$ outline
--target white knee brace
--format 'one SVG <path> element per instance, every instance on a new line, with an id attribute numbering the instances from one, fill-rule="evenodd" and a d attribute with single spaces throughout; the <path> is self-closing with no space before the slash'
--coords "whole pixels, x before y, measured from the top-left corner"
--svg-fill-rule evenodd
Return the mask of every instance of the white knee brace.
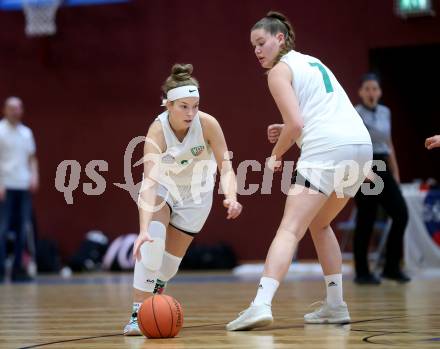
<path id="1" fill-rule="evenodd" d="M 153 292 L 156 284 L 157 278 L 157 271 L 153 271 L 149 270 L 140 262 L 136 260 L 135 264 L 134 271 L 133 287 L 138 290 L 145 292 Z"/>
<path id="2" fill-rule="evenodd" d="M 144 242 L 141 246 L 140 250 L 141 254 L 141 262 L 136 260 L 135 264 L 134 273 L 133 287 L 141 291 L 153 293 L 156 285 L 158 271 L 162 264 L 163 256 L 165 248 L 166 228 L 160 221 L 153 221 L 149 223 L 148 232 L 154 241 L 155 242 Z"/>
<path id="3" fill-rule="evenodd" d="M 157 278 L 165 282 L 169 281 L 177 272 L 179 268 L 182 258 L 173 255 L 165 251 L 163 257 L 162 264 L 160 270 L 158 271 Z"/>
<path id="4" fill-rule="evenodd" d="M 154 242 L 145 242 L 140 246 L 141 258 L 142 262 L 146 268 L 152 271 L 157 271 L 161 267 L 163 256 L 165 250 L 166 228 L 161 222 L 157 221 L 151 221 L 148 228 L 148 232 Z"/>

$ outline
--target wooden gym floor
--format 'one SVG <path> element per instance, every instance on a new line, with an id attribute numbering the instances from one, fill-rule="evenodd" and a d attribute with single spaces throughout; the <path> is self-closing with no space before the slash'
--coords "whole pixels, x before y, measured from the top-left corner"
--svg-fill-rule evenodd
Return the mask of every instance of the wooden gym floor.
<path id="1" fill-rule="evenodd" d="M 345 282 L 345 298 L 350 308 L 353 323 L 344 326 L 328 325 L 304 325 L 302 318 L 303 314 L 310 311 L 309 304 L 322 299 L 324 288 L 321 280 L 285 282 L 280 288 L 273 304 L 274 324 L 263 330 L 229 333 L 224 330 L 224 326 L 249 304 L 256 291 L 256 282 L 240 282 L 228 273 L 180 273 L 168 287 L 167 293 L 179 300 L 184 310 L 184 326 L 177 338 L 171 339 L 150 340 L 143 337 L 125 337 L 120 333 L 128 318 L 131 305 L 131 274 L 111 274 L 83 275 L 64 280 L 57 277 L 40 277 L 35 284 L 0 284 L 0 348 L 80 348 L 99 349 L 103 348 L 166 349 L 196 348 L 205 349 L 217 348 L 252 349 L 293 348 L 339 348 L 440 348 L 440 280 L 416 280 L 406 285 L 385 282 L 380 286 L 357 286 L 347 278 Z"/>

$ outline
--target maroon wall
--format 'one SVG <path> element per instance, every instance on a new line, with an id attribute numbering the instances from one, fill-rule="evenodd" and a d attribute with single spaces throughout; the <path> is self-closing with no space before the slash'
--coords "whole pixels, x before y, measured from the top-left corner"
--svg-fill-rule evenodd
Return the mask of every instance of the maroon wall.
<path id="1" fill-rule="evenodd" d="M 440 18 L 402 20 L 393 15 L 392 1 L 375 0 L 349 1 L 214 1 L 194 0 L 190 3 L 179 1 L 149 1 L 137 0 L 129 4 L 67 8 L 62 8 L 58 14 L 59 33 L 49 41 L 25 38 L 23 31 L 24 21 L 20 12 L 0 12 L 0 99 L 14 94 L 22 97 L 26 106 L 26 122 L 35 131 L 41 168 L 41 188 L 35 199 L 40 235 L 57 239 L 65 256 L 72 254 L 88 229 L 101 229 L 112 237 L 137 230 L 137 210 L 128 193 L 112 184 L 124 182 L 123 157 L 126 146 L 134 136 L 144 135 L 150 122 L 160 111 L 160 87 L 174 62 L 191 62 L 195 67 L 195 75 L 201 83 L 201 109 L 217 117 L 222 125 L 236 164 L 241 160 L 254 159 L 261 161 L 270 154 L 271 146 L 265 141 L 265 130 L 268 123 L 280 121 L 280 117 L 267 91 L 264 73 L 255 59 L 248 39 L 250 26 L 270 9 L 278 9 L 290 17 L 297 33 L 297 49 L 319 57 L 332 69 L 355 102 L 359 76 L 368 69 L 368 53 L 370 48 L 427 43 L 440 43 Z M 281 217 L 284 199 L 279 189 L 280 176 L 276 176 L 273 195 L 256 195 L 240 198 L 246 209 L 237 221 L 226 221 L 220 195 L 216 198 L 212 213 L 204 230 L 196 240 L 207 243 L 226 241 L 234 246 L 241 259 L 263 259 Z M 62 194 L 55 189 L 54 180 L 58 164 L 65 159 L 74 159 L 80 162 L 83 170 L 79 187 L 74 193 L 74 205 L 67 205 Z M 84 174 L 85 165 L 92 159 L 107 160 L 110 170 L 103 175 L 108 185 L 105 193 L 97 197 L 82 195 L 82 183 L 91 181 Z M 299 256 L 315 256 L 309 239 L 305 240 Z M 261 183 L 262 173 L 248 173 L 247 183 Z M 141 172 L 137 168 L 134 172 L 138 179 Z M 140 157 L 139 147 L 134 161 Z"/>

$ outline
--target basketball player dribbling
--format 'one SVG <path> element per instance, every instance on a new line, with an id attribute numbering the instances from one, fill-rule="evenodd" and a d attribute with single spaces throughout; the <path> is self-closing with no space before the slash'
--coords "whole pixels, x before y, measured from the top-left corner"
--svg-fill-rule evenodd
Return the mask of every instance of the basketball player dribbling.
<path id="1" fill-rule="evenodd" d="M 183 65 L 176 64 L 162 88 L 166 97 L 163 104 L 167 109 L 155 119 L 148 131 L 144 149 L 144 176 L 138 200 L 140 224 L 140 233 L 134 244 L 133 254 L 136 258 L 133 285 L 133 306 L 132 315 L 124 330 L 124 335 L 141 335 L 138 324 L 137 315 L 140 306 L 145 299 L 154 294 L 162 293 L 166 284 L 177 272 L 181 261 L 194 237 L 202 228 L 210 212 L 212 203 L 216 169 L 220 170 L 220 183 L 226 199 L 222 202 L 227 209 L 227 219 L 236 219 L 240 214 L 243 208 L 237 200 L 235 174 L 232 167 L 226 142 L 221 127 L 215 118 L 199 110 L 199 92 L 197 80 L 191 75 L 193 68 L 191 64 Z M 165 240 L 164 249 L 156 242 L 160 240 Z M 150 254 L 143 253 L 143 246 L 149 248 Z M 151 263 L 156 267 L 147 268 Z"/>

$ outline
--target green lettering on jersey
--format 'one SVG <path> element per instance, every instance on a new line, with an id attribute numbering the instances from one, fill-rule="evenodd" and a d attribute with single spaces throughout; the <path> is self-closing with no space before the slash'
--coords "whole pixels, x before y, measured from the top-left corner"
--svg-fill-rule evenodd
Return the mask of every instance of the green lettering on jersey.
<path id="1" fill-rule="evenodd" d="M 195 156 L 196 156 L 200 155 L 203 151 L 205 147 L 202 145 L 198 146 L 196 146 L 192 148 L 191 149 L 191 153 Z"/>

